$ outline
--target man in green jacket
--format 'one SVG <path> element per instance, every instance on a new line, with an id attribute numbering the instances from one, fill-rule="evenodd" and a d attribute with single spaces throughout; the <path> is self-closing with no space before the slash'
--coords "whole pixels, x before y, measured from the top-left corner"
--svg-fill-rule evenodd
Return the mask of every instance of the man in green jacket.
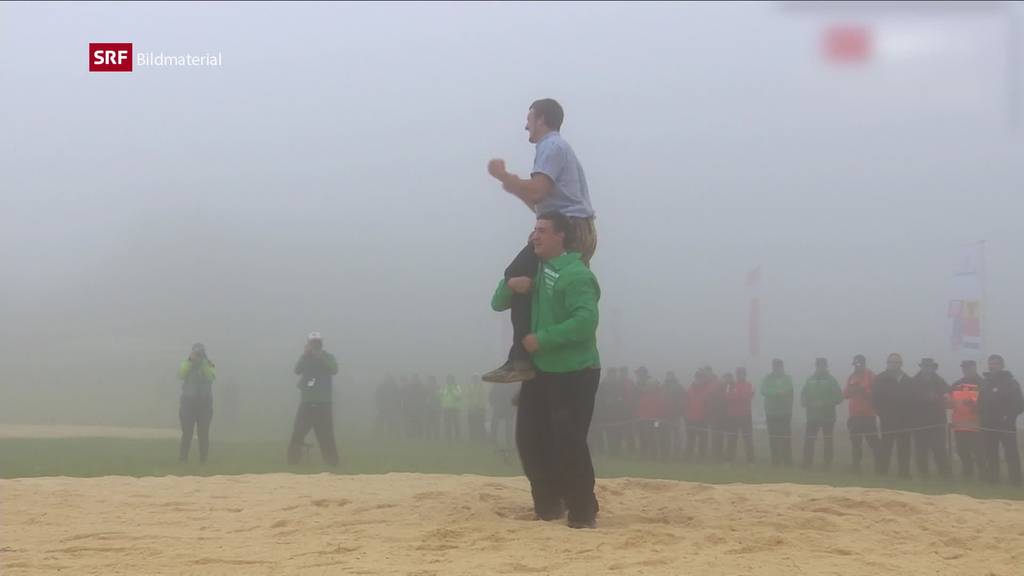
<path id="1" fill-rule="evenodd" d="M 764 399 L 764 406 L 770 447 L 772 466 L 784 465 L 788 467 L 792 465 L 792 416 L 794 400 L 794 386 L 791 377 L 785 373 L 783 360 L 775 358 L 772 362 L 772 372 L 763 378 L 760 391 Z"/>
<path id="2" fill-rule="evenodd" d="M 288 449 L 288 461 L 291 466 L 299 463 L 305 439 L 311 429 L 314 431 L 323 459 L 330 466 L 337 466 L 339 460 L 333 431 L 333 377 L 338 371 L 338 365 L 334 356 L 323 349 L 322 336 L 318 331 L 309 334 L 303 354 L 297 362 L 294 371 L 299 377 L 297 384 L 301 394 L 301 401 L 295 419 L 293 432 Z"/>
<path id="3" fill-rule="evenodd" d="M 804 441 L 803 468 L 809 468 L 812 464 L 815 444 L 818 432 L 822 431 L 824 442 L 824 462 L 826 470 L 831 466 L 833 459 L 833 439 L 836 417 L 836 407 L 843 402 L 844 396 L 837 380 L 829 372 L 826 358 L 817 358 L 815 373 L 808 378 L 801 393 L 801 404 L 806 410 L 806 432 Z"/>
<path id="4" fill-rule="evenodd" d="M 572 245 L 572 226 L 564 215 L 552 211 L 538 216 L 530 241 L 541 263 L 535 277 L 516 277 L 501 280 L 492 299 L 492 308 L 497 311 L 507 310 L 514 294 L 532 294 L 531 332 L 521 341 L 536 367 L 536 377 L 521 384 L 517 415 L 516 440 L 525 474 L 530 481 L 536 516 L 547 521 L 561 518 L 564 504 L 568 509 L 568 525 L 573 528 L 594 528 L 598 506 L 594 491 L 594 471 L 587 441 L 600 375 L 600 360 L 596 343 L 600 289 L 596 278 L 583 262 L 579 252 L 566 252 L 566 245 Z"/>
<path id="5" fill-rule="evenodd" d="M 182 382 L 182 390 L 179 409 L 179 416 L 182 432 L 180 444 L 179 459 L 182 463 L 187 461 L 193 434 L 198 434 L 200 462 L 206 463 L 209 445 L 209 431 L 213 413 L 212 385 L 216 377 L 214 364 L 208 359 L 204 345 L 196 342 L 192 347 L 190 355 L 180 366 L 178 375 Z"/>

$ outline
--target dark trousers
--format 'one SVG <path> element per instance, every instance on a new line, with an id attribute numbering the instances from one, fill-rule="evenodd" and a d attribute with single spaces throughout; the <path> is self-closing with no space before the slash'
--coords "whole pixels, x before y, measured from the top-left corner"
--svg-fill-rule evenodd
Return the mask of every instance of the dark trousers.
<path id="1" fill-rule="evenodd" d="M 879 458 L 876 473 L 880 475 L 888 475 L 894 445 L 897 453 L 898 472 L 901 477 L 910 478 L 911 442 L 912 433 L 905 430 L 906 426 L 898 422 L 888 427 L 883 421 L 879 447 Z"/>
<path id="2" fill-rule="evenodd" d="M 646 420 L 639 423 L 640 435 L 643 455 L 648 458 L 655 459 L 668 459 L 671 445 L 671 430 L 669 425 L 666 421 Z"/>
<path id="3" fill-rule="evenodd" d="M 199 395 L 187 397 L 183 396 L 180 401 L 179 412 L 179 417 L 182 433 L 180 443 L 179 460 L 187 461 L 193 436 L 197 432 L 199 448 L 200 462 L 205 462 L 207 458 L 209 445 L 209 431 L 213 413 L 213 404 L 212 397 Z"/>
<path id="4" fill-rule="evenodd" d="M 424 416 L 417 416 L 417 418 L 421 418 L 423 422 L 422 427 L 425 431 L 424 436 L 429 440 L 440 440 L 443 435 L 443 409 L 439 406 L 430 406 L 427 410 Z"/>
<path id="5" fill-rule="evenodd" d="M 599 421 L 597 416 L 595 415 L 588 433 L 588 445 L 592 453 L 596 452 L 602 454 L 608 454 L 608 444 L 605 433 L 606 429 L 606 423 Z"/>
<path id="6" fill-rule="evenodd" d="M 685 426 L 681 418 L 677 418 L 663 425 L 669 426 L 669 457 L 674 459 L 683 457 L 686 452 L 686 444 L 684 444 L 684 438 L 683 429 Z"/>
<path id="7" fill-rule="evenodd" d="M 690 461 L 696 456 L 697 460 L 701 461 L 707 458 L 709 445 L 709 431 L 706 422 L 702 421 L 686 422 L 686 443 L 685 458 Z"/>
<path id="8" fill-rule="evenodd" d="M 458 441 L 461 435 L 460 424 L 460 411 L 456 408 L 445 408 L 443 420 L 444 420 L 445 439 L 448 441 Z"/>
<path id="9" fill-rule="evenodd" d="M 792 414 L 776 416 L 767 416 L 766 421 L 772 464 L 776 466 L 784 465 L 789 467 L 792 463 Z"/>
<path id="10" fill-rule="evenodd" d="M 808 420 L 806 424 L 803 451 L 803 457 L 802 466 L 809 467 L 813 464 L 814 449 L 818 433 L 821 432 L 823 436 L 824 450 L 824 464 L 826 468 L 830 467 L 833 461 L 834 447 L 834 434 L 835 420 Z"/>
<path id="11" fill-rule="evenodd" d="M 509 354 L 509 360 L 518 361 L 529 361 L 530 357 L 523 346 L 521 341 L 531 332 L 532 310 L 532 297 L 530 293 L 522 295 L 514 293 L 511 299 L 511 317 L 513 328 L 513 342 Z M 506 280 L 516 277 L 528 277 L 532 280 L 536 274 L 539 264 L 539 260 L 534 251 L 532 244 L 528 243 L 518 254 L 505 271 L 504 276 Z"/>
<path id="12" fill-rule="evenodd" d="M 865 443 L 870 450 L 877 470 L 877 463 L 880 439 L 878 433 L 877 416 L 850 416 L 847 421 L 847 426 L 850 434 L 852 457 L 852 465 L 854 469 L 860 470 L 863 458 L 863 450 Z"/>
<path id="13" fill-rule="evenodd" d="M 498 438 L 498 427 L 503 426 L 504 445 L 509 446 L 513 445 L 513 429 L 514 415 L 510 413 L 501 413 L 492 416 L 490 432 L 490 438 L 491 442 L 497 444 Z"/>
<path id="14" fill-rule="evenodd" d="M 629 424 L 623 424 L 621 421 L 609 423 L 604 425 L 604 435 L 610 456 L 620 456 L 623 451 L 623 446 L 626 441 L 626 438 L 629 432 Z"/>
<path id="15" fill-rule="evenodd" d="M 961 473 L 964 478 L 974 478 L 976 469 L 981 474 L 986 468 L 984 464 L 984 456 L 981 443 L 983 434 L 979 431 L 966 431 L 960 430 L 954 432 L 956 452 L 961 464 Z"/>
<path id="16" fill-rule="evenodd" d="M 479 407 L 475 407 L 467 410 L 467 436 L 470 441 L 475 442 L 483 442 L 486 438 L 485 422 L 486 416 L 486 412 L 485 408 Z"/>
<path id="17" fill-rule="evenodd" d="M 712 418 L 710 426 L 710 444 L 711 456 L 714 461 L 719 462 L 724 461 L 725 451 L 725 438 L 727 427 L 726 417 L 723 414 Z"/>
<path id="18" fill-rule="evenodd" d="M 339 459 L 334 437 L 332 403 L 301 403 L 297 411 L 294 423 L 293 433 L 288 448 L 288 464 L 294 465 L 299 463 L 305 439 L 311 429 L 313 430 L 323 459 L 329 466 L 337 466 Z"/>
<path id="19" fill-rule="evenodd" d="M 595 399 L 600 377 L 600 369 L 590 369 L 567 373 L 537 373 L 537 378 L 522 383 L 517 414 L 516 441 L 524 472 L 530 482 L 535 512 L 541 516 L 547 516 L 564 501 L 571 519 L 588 521 L 596 514 L 595 479 L 590 452 L 586 441 L 593 414 Z"/>
<path id="20" fill-rule="evenodd" d="M 934 460 L 938 473 L 944 477 L 949 477 L 951 472 L 948 460 L 946 443 L 947 437 L 946 423 L 937 423 L 928 427 L 914 431 L 913 435 L 915 464 L 921 478 L 929 476 L 929 461 Z"/>
<path id="21" fill-rule="evenodd" d="M 730 417 L 728 421 L 726 456 L 726 460 L 730 462 L 734 462 L 736 458 L 738 440 L 742 438 L 746 460 L 749 464 L 754 461 L 754 455 L 752 433 L 752 418 L 750 414 L 738 417 Z"/>
<path id="22" fill-rule="evenodd" d="M 1018 447 L 1017 437 L 1015 428 L 1007 430 L 986 430 L 981 432 L 985 455 L 985 479 L 991 482 L 998 482 L 1000 474 L 999 448 L 1002 446 L 1007 465 L 1009 479 L 1011 483 L 1018 485 L 1022 482 L 1020 457 Z"/>

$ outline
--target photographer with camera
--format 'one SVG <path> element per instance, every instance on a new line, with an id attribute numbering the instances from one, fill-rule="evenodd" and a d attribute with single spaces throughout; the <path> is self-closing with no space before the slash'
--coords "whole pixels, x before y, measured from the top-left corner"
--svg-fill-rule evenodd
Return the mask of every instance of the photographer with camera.
<path id="1" fill-rule="evenodd" d="M 331 466 L 337 466 L 339 459 L 335 442 L 333 426 L 333 377 L 338 371 L 338 365 L 334 356 L 323 350 L 323 341 L 319 332 L 309 333 L 303 354 L 297 362 L 294 371 L 299 377 L 297 385 L 301 393 L 301 401 L 295 419 L 293 433 L 288 449 L 288 461 L 291 466 L 300 463 L 302 447 L 311 428 L 314 432 L 324 461 Z"/>
<path id="2" fill-rule="evenodd" d="M 182 382 L 182 390 L 179 411 L 179 415 L 182 431 L 179 456 L 181 462 L 187 461 L 193 434 L 198 433 L 200 463 L 206 463 L 209 445 L 209 431 L 213 412 L 212 385 L 215 379 L 215 366 L 208 358 L 203 344 L 197 342 L 192 348 L 189 356 L 180 366 L 178 375 Z"/>

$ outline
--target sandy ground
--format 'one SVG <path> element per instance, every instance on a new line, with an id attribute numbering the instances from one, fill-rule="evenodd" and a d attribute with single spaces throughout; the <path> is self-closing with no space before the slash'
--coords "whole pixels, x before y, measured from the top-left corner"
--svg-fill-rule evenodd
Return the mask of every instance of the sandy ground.
<path id="1" fill-rule="evenodd" d="M 859 575 L 1019 575 L 1024 573 L 1024 502 L 984 501 L 961 496 L 930 496 L 881 490 L 783 485 L 710 485 L 634 479 L 600 480 L 598 494 L 603 503 L 598 530 L 571 531 L 563 523 L 532 521 L 527 482 L 521 478 L 400 474 L 357 476 L 271 474 L 247 476 L 77 479 L 64 477 L 0 480 L 0 571 L 4 574 L 383 574 L 435 575 L 538 574 L 598 574 Z"/>
<path id="2" fill-rule="evenodd" d="M 13 438 L 64 438 L 87 437 L 118 438 L 137 438 L 146 439 L 175 438 L 180 437 L 180 430 L 159 428 L 143 428 L 100 426 L 52 425 L 33 425 L 1 424 L 0 429 L 0 439 Z"/>

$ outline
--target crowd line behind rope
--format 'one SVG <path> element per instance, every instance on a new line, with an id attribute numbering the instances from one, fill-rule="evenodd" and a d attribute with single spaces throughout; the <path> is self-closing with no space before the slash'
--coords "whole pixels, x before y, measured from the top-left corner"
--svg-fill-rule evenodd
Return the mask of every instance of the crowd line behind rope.
<path id="1" fill-rule="evenodd" d="M 655 428 L 663 424 L 670 426 L 680 424 L 683 430 L 703 432 L 719 432 L 730 435 L 739 434 L 734 430 L 729 430 L 700 426 L 689 426 L 683 420 L 677 421 L 641 419 L 628 419 L 614 422 L 592 423 L 591 429 L 601 429 L 613 427 L 619 427 L 630 424 L 641 423 L 655 423 Z M 843 436 L 875 436 L 908 433 L 932 429 L 953 427 L 950 423 L 937 424 L 911 428 L 904 428 L 892 430 L 880 430 L 865 432 L 849 432 Z M 994 429 L 982 427 L 976 427 L 970 431 L 979 431 L 1009 433 L 1017 433 L 1011 429 Z M 799 434 L 776 435 L 766 434 L 759 434 L 759 436 L 771 438 L 790 438 Z M 756 430 L 767 431 L 765 427 L 757 427 Z M 824 436 L 834 436 L 839 434 L 824 434 Z"/>

